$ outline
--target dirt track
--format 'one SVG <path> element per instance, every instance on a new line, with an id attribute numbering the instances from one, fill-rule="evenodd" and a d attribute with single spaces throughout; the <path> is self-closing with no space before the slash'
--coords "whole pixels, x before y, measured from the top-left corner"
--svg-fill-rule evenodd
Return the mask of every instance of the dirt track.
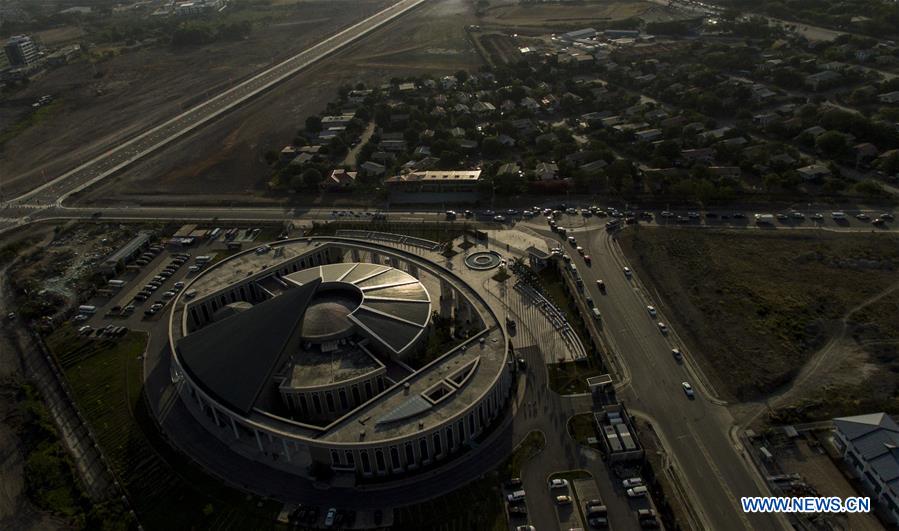
<path id="1" fill-rule="evenodd" d="M 296 4 L 277 11 L 279 21 L 255 29 L 246 41 L 222 43 L 176 52 L 164 45 L 130 52 L 92 66 L 84 61 L 50 71 L 10 99 L 0 103 L 0 131 L 28 115 L 31 103 L 43 94 L 52 94 L 62 102 L 48 118 L 30 127 L 0 147 L 0 173 L 3 177 L 4 196 L 24 191 L 59 174 L 80 162 L 202 100 L 204 93 L 218 91 L 258 70 L 309 46 L 323 37 L 366 17 L 389 5 L 389 0 L 318 0 Z"/>

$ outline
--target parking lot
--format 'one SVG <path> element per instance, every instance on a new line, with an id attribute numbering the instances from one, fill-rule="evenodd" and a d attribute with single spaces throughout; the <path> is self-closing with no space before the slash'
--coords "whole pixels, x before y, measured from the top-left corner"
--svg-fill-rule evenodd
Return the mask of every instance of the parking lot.
<path id="1" fill-rule="evenodd" d="M 260 234 L 260 229 L 247 228 L 243 229 L 211 229 L 205 238 L 193 239 L 189 245 L 178 245 L 173 237 L 165 247 L 162 242 L 151 245 L 109 281 L 106 287 L 98 291 L 98 295 L 80 309 L 73 321 L 82 335 L 98 337 L 108 336 L 108 327 L 125 327 L 114 333 L 123 334 L 130 328 L 147 329 L 163 315 L 166 307 L 194 276 L 223 256 L 241 249 L 246 242 L 251 249 L 252 243 Z"/>

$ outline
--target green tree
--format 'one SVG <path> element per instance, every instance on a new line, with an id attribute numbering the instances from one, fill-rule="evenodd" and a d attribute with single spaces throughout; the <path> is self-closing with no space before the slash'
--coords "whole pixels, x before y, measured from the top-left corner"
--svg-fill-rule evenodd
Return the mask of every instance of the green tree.
<path id="1" fill-rule="evenodd" d="M 836 131 L 828 131 L 818 136 L 815 141 L 816 148 L 826 157 L 830 159 L 840 159 L 844 157 L 848 148 L 848 144 L 847 137 L 843 134 Z"/>
<path id="2" fill-rule="evenodd" d="M 320 171 L 314 168 L 310 168 L 302 173 L 302 181 L 304 185 L 311 189 L 313 189 L 319 185 L 322 181 L 323 177 Z"/>
<path id="3" fill-rule="evenodd" d="M 313 133 L 319 133 L 322 129 L 322 125 L 321 118 L 317 116 L 313 115 L 306 118 L 305 123 L 305 127 L 306 131 Z"/>

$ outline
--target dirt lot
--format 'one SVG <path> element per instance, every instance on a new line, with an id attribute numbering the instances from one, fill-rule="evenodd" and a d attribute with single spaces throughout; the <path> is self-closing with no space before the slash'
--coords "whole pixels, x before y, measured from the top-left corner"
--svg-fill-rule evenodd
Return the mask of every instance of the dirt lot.
<path id="1" fill-rule="evenodd" d="M 777 464 L 785 474 L 797 473 L 802 476 L 802 480 L 815 489 L 818 496 L 836 496 L 844 498 L 861 494 L 853 487 L 831 459 L 823 450 L 811 448 L 807 440 L 801 438 L 788 446 L 777 448 L 775 452 Z M 821 518 L 831 525 L 833 529 L 847 529 L 855 531 L 877 531 L 885 529 L 875 515 L 870 513 L 840 515 L 821 515 Z M 820 444 L 830 444 L 826 441 L 822 440 Z"/>
<path id="2" fill-rule="evenodd" d="M 771 398 L 787 391 L 797 374 L 808 389 L 820 389 L 824 377 L 833 378 L 846 385 L 859 385 L 866 372 L 840 370 L 841 363 L 872 364 L 868 370 L 892 367 L 896 358 L 891 353 L 878 360 L 844 351 L 844 323 L 850 330 L 864 315 L 858 307 L 896 284 L 899 255 L 896 236 L 884 234 L 840 234 L 821 232 L 754 231 L 750 232 L 654 229 L 628 232 L 621 238 L 623 249 L 640 274 L 659 292 L 666 314 L 672 317 L 680 334 L 720 391 L 741 400 Z M 883 396 L 895 397 L 895 387 L 890 383 Z M 844 405 L 851 409 L 859 406 L 848 401 Z"/>
<path id="3" fill-rule="evenodd" d="M 150 126 L 176 114 L 181 109 L 197 103 L 206 92 L 216 92 L 260 69 L 307 47 L 319 40 L 389 5 L 389 0 L 316 0 L 272 8 L 278 22 L 255 28 L 246 41 L 221 43 L 178 51 L 164 45 L 132 51 L 95 65 L 79 62 L 47 72 L 11 98 L 0 102 L 0 131 L 13 127 L 30 114 L 32 103 L 43 94 L 53 94 L 62 104 L 0 147 L 0 175 L 4 175 L 4 193 L 9 194 L 27 189 L 70 168 L 75 164 Z M 293 85 L 296 100 L 303 100 L 307 96 L 299 92 L 303 85 Z M 263 117 L 265 121 L 281 123 L 276 112 Z"/>
<path id="4" fill-rule="evenodd" d="M 97 204 L 120 200 L 147 203 L 219 204 L 234 201 L 273 201 L 263 196 L 270 171 L 262 158 L 267 149 L 279 149 L 291 140 L 308 115 L 322 111 L 327 102 L 335 98 L 340 84 L 360 82 L 379 84 L 393 77 L 430 74 L 442 75 L 462 69 L 476 69 L 481 63 L 469 40 L 464 28 L 475 20 L 469 0 L 437 0 L 428 3 L 305 71 L 261 97 L 223 118 L 217 123 L 171 145 L 89 195 L 85 200 Z"/>
<path id="5" fill-rule="evenodd" d="M 539 3 L 521 4 L 517 2 L 492 2 L 492 6 L 485 11 L 480 19 L 479 25 L 492 28 L 502 26 L 525 30 L 538 28 L 558 30 L 589 27 L 593 23 L 624 19 L 643 15 L 660 7 L 652 3 L 636 0 L 587 0 L 575 3 Z"/>

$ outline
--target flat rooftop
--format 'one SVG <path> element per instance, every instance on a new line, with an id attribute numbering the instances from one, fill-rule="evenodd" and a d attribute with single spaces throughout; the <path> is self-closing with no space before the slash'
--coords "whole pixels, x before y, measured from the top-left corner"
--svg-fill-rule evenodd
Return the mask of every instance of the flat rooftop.
<path id="1" fill-rule="evenodd" d="M 381 363 L 356 345 L 349 348 L 342 348 L 327 352 L 317 350 L 299 352 L 288 362 L 289 368 L 289 379 L 281 386 L 294 389 L 301 389 L 327 385 L 337 383 L 359 377 L 383 367 Z"/>

